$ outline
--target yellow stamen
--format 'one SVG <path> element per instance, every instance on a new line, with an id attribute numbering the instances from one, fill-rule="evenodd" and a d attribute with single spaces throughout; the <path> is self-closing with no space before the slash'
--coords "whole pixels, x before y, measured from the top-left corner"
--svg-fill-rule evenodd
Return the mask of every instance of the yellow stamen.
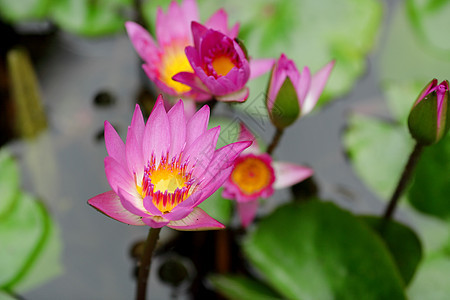
<path id="1" fill-rule="evenodd" d="M 178 174 L 166 169 L 157 170 L 150 175 L 151 182 L 154 184 L 154 192 L 159 191 L 163 193 L 166 191 L 169 193 L 173 193 L 177 188 L 181 189 L 182 187 L 186 187 L 186 183 L 185 178 L 178 173 Z"/>
<path id="2" fill-rule="evenodd" d="M 172 77 L 176 74 L 180 72 L 194 72 L 185 54 L 184 49 L 187 44 L 181 43 L 175 43 L 175 44 L 168 46 L 164 48 L 164 53 L 162 63 L 162 67 L 160 70 L 160 80 L 180 94 L 190 91 L 190 87 L 186 85 L 173 80 L 172 81 Z"/>
<path id="3" fill-rule="evenodd" d="M 222 56 L 215 57 L 212 62 L 212 66 L 218 75 L 223 76 L 227 75 L 235 65 L 232 61 L 228 56 L 220 55 Z"/>
<path id="4" fill-rule="evenodd" d="M 267 185 L 271 182 L 272 175 L 270 168 L 262 160 L 252 157 L 244 160 L 237 164 L 234 169 L 231 175 L 231 178 L 234 183 L 239 186 L 239 187 L 244 194 L 250 195 L 260 191 L 268 186 Z"/>

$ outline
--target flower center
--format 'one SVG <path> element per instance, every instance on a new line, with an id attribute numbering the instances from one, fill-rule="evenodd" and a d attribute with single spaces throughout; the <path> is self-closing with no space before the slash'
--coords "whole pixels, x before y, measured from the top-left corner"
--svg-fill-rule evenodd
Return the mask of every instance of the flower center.
<path id="1" fill-rule="evenodd" d="M 237 160 L 233 171 L 231 175 L 231 179 L 240 189 L 244 194 L 251 195 L 255 193 L 259 192 L 268 187 L 274 180 L 272 167 L 270 166 L 270 162 L 266 162 L 260 158 L 252 155 L 248 156 L 241 157 Z"/>
<path id="2" fill-rule="evenodd" d="M 173 76 L 180 72 L 194 72 L 185 54 L 184 49 L 189 43 L 178 43 L 174 43 L 165 47 L 164 52 L 162 59 L 162 66 L 160 70 L 160 80 L 170 87 L 174 89 L 178 94 L 182 94 L 191 90 L 192 89 L 188 86 L 179 82 L 172 80 Z"/>
<path id="3" fill-rule="evenodd" d="M 213 68 L 219 76 L 224 76 L 228 74 L 235 65 L 231 59 L 227 56 L 223 55 L 221 55 L 214 58 L 211 63 Z"/>
<path id="4" fill-rule="evenodd" d="M 158 166 L 157 167 L 153 155 L 152 158 L 148 165 L 145 169 L 141 187 L 138 186 L 138 191 L 143 198 L 150 196 L 154 204 L 161 212 L 165 213 L 169 212 L 180 203 L 182 202 L 192 194 L 193 190 L 193 179 L 191 179 L 191 172 L 187 173 L 186 170 L 187 163 L 180 164 L 180 158 L 177 159 L 173 158 L 170 164 L 166 156 L 162 158 Z"/>

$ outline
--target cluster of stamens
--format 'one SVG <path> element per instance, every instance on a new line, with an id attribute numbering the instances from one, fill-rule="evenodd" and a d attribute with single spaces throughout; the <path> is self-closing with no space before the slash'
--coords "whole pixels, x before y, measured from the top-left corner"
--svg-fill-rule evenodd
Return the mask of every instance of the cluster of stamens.
<path id="1" fill-rule="evenodd" d="M 175 207 L 186 199 L 193 191 L 194 179 L 191 178 L 192 170 L 187 173 L 187 162 L 181 163 L 181 154 L 178 158 L 173 157 L 169 163 L 168 155 L 162 157 L 158 165 L 157 166 L 155 157 L 152 155 L 151 159 L 145 169 L 140 190 L 143 197 L 151 197 L 154 205 L 163 213 L 168 213 Z"/>
<path id="2" fill-rule="evenodd" d="M 233 67 L 241 67 L 240 61 L 237 53 L 234 47 L 233 41 L 228 39 L 224 39 L 221 43 L 217 44 L 214 48 L 208 49 L 208 53 L 204 58 L 205 67 L 205 71 L 208 76 L 214 76 L 216 79 L 227 74 Z"/>

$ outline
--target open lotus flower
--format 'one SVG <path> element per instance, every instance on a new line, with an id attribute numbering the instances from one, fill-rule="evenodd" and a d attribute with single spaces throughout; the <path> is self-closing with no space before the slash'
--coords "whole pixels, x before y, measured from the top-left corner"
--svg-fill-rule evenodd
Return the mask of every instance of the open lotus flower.
<path id="1" fill-rule="evenodd" d="M 287 58 L 285 54 L 282 54 L 273 67 L 268 89 L 266 101 L 267 108 L 272 122 L 277 128 L 282 129 L 292 124 L 302 115 L 309 113 L 315 106 L 324 88 L 335 62 L 333 60 L 311 77 L 309 68 L 305 66 L 301 74 L 293 61 Z"/>
<path id="2" fill-rule="evenodd" d="M 248 98 L 249 90 L 245 85 L 250 77 L 250 65 L 244 52 L 240 46 L 232 37 L 228 36 L 222 32 L 208 28 L 196 22 L 192 22 L 192 30 L 194 41 L 194 46 L 188 46 L 185 51 L 193 72 L 186 71 L 176 74 L 172 79 L 189 86 L 200 93 L 208 94 L 220 101 L 226 101 L 243 102 Z"/>
<path id="3" fill-rule="evenodd" d="M 261 153 L 259 146 L 254 136 L 242 123 L 239 136 L 239 141 L 253 141 L 252 145 L 241 153 L 234 163 L 233 171 L 224 185 L 224 189 L 222 195 L 225 198 L 237 200 L 237 206 L 242 225 L 246 227 L 252 222 L 256 214 L 260 198 L 268 198 L 274 193 L 274 189 L 279 189 L 288 187 L 300 182 L 309 177 L 313 174 L 313 170 L 309 168 L 286 162 L 274 162 L 268 153 Z"/>
<path id="4" fill-rule="evenodd" d="M 158 8 L 156 20 L 156 42 L 146 30 L 139 25 L 133 22 L 126 22 L 125 26 L 131 41 L 136 51 L 145 62 L 143 68 L 147 75 L 156 85 L 162 91 L 167 94 L 179 97 L 183 96 L 193 98 L 197 100 L 205 100 L 211 97 L 210 95 L 192 91 L 190 87 L 177 81 L 171 79 L 176 74 L 183 71 L 192 72 L 192 68 L 187 59 L 185 53 L 185 46 L 192 45 L 191 24 L 192 21 L 198 21 L 198 9 L 195 0 L 184 0 L 180 5 L 175 1 L 171 2 L 165 15 L 161 8 Z M 236 38 L 239 28 L 239 24 L 234 25 L 231 29 L 228 29 L 228 16 L 224 10 L 220 8 L 205 24 L 208 28 L 212 28 Z"/>
<path id="5" fill-rule="evenodd" d="M 413 137 L 420 143 L 428 145 L 438 142 L 448 131 L 450 127 L 450 123 L 448 121 L 450 118 L 450 111 L 448 107 L 449 89 L 449 82 L 446 80 L 438 84 L 437 79 L 433 79 L 422 91 L 418 97 L 412 108 L 408 118 L 408 124 L 409 130 Z"/>
<path id="6" fill-rule="evenodd" d="M 87 203 L 112 218 L 129 225 L 147 225 L 154 228 L 166 226 L 180 230 L 201 230 L 223 228 L 224 226 L 212 218 L 197 206 L 219 188 L 231 173 L 234 160 L 251 143 L 247 141 L 230 144 L 216 150 L 216 144 L 220 130 L 220 126 L 207 130 L 209 118 L 209 106 L 204 106 L 189 121 L 185 119 L 183 104 L 181 100 L 166 113 L 161 95 L 145 125 L 140 107 L 137 105 L 129 128 L 125 145 L 108 121 L 105 121 L 105 142 L 108 155 L 105 159 L 105 173 L 112 190 L 91 198 Z"/>

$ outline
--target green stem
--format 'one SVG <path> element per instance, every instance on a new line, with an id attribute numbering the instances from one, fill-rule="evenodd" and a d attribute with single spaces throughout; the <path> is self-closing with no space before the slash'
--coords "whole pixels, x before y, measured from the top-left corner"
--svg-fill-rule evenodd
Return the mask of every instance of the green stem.
<path id="1" fill-rule="evenodd" d="M 281 129 L 277 128 L 274 136 L 270 145 L 269 145 L 267 149 L 267 153 L 270 155 L 272 155 L 273 152 L 279 143 L 280 140 L 284 132 L 284 129 Z"/>
<path id="2" fill-rule="evenodd" d="M 397 205 L 399 199 L 407 185 L 413 173 L 413 171 L 416 165 L 424 146 L 423 144 L 417 143 L 414 148 L 413 152 L 411 154 L 407 163 L 400 179 L 394 192 L 384 213 L 382 227 L 384 227 L 386 223 L 390 220 L 394 212 Z"/>
<path id="3" fill-rule="evenodd" d="M 150 228 L 149 232 L 140 261 L 138 276 L 137 289 L 136 300 L 146 300 L 146 295 L 147 285 L 153 252 L 157 242 L 161 228 Z"/>

